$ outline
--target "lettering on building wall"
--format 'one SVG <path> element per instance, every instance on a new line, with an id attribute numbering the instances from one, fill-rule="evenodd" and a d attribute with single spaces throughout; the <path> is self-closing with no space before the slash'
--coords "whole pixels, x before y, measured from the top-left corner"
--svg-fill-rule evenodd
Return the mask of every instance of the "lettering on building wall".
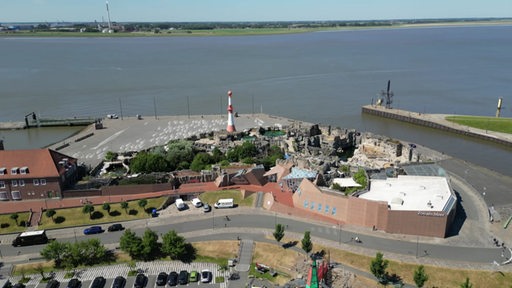
<path id="1" fill-rule="evenodd" d="M 441 217 L 445 217 L 446 215 L 444 213 L 440 212 L 421 211 L 418 211 L 418 215 L 420 216 L 424 216 Z"/>

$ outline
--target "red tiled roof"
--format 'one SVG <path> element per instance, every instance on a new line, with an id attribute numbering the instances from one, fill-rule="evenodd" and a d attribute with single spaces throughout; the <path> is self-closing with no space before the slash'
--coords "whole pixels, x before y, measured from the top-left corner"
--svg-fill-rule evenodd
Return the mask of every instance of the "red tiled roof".
<path id="1" fill-rule="evenodd" d="M 71 163 L 76 163 L 76 159 L 67 156 L 58 152 L 48 149 L 33 149 L 29 150 L 0 150 L 0 168 L 6 168 L 6 174 L 0 176 L 0 180 L 5 179 L 40 178 L 60 177 L 58 176 L 66 170 L 66 169 L 58 167 L 58 162 L 67 157 Z M 22 175 L 20 169 L 24 167 L 28 168 L 28 173 Z M 15 176 L 11 173 L 11 169 L 18 167 L 18 171 Z"/>

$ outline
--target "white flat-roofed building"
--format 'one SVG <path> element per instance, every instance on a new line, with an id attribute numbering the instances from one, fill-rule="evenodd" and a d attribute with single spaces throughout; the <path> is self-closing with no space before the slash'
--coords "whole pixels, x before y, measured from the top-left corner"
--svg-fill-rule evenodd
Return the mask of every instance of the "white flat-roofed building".
<path id="1" fill-rule="evenodd" d="M 387 201 L 389 210 L 402 211 L 442 211 L 448 214 L 455 202 L 456 198 L 452 190 L 446 177 L 426 176 L 414 176 L 400 175 L 396 178 L 390 178 L 383 180 L 372 180 L 369 191 L 359 196 L 359 198 L 376 201 Z"/>

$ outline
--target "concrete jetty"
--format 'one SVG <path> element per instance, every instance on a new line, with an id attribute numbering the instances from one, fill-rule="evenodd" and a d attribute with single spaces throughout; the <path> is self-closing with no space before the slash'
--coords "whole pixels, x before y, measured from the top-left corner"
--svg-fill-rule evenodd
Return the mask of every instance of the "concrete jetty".
<path id="1" fill-rule="evenodd" d="M 227 115 L 182 115 L 180 116 L 160 116 L 156 117 L 152 116 L 142 117 L 123 117 L 123 119 L 103 119 L 103 129 L 96 129 L 94 124 L 89 126 L 77 134 L 47 147 L 75 158 L 91 167 L 95 167 L 101 162 L 108 151 L 119 152 L 141 151 L 156 146 L 163 145 L 172 140 L 183 139 L 196 135 L 218 131 L 225 131 L 227 126 Z M 311 123 L 265 114 L 241 114 L 235 118 L 237 131 L 260 127 L 273 127 L 282 128 L 294 125 L 312 125 Z"/>
<path id="2" fill-rule="evenodd" d="M 480 139 L 496 143 L 510 147 L 512 147 L 512 135 L 510 134 L 497 132 L 475 128 L 459 124 L 446 120 L 446 116 L 456 116 L 458 115 L 442 114 L 427 114 L 392 108 L 391 109 L 376 105 L 367 105 L 362 107 L 362 113 L 368 114 L 414 124 L 450 132 Z"/>

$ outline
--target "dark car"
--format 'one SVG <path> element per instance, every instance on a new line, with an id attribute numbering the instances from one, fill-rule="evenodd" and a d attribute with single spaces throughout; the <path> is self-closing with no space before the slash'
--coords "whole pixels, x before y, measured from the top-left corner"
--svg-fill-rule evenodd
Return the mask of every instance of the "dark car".
<path id="1" fill-rule="evenodd" d="M 103 228 L 102 230 L 101 226 L 91 226 L 91 227 L 84 229 L 84 234 L 87 235 L 94 234 L 98 234 L 103 232 Z"/>
<path id="2" fill-rule="evenodd" d="M 122 224 L 113 224 L 109 226 L 107 230 L 110 232 L 119 231 L 120 231 L 124 230 L 124 226 L 123 228 Z"/>
<path id="3" fill-rule="evenodd" d="M 47 288 L 58 288 L 60 286 L 60 282 L 54 279 L 53 279 L 49 281 L 48 280 L 46 287 Z"/>
<path id="4" fill-rule="evenodd" d="M 160 272 L 157 277 L 156 281 L 156 285 L 159 286 L 164 286 L 166 284 L 168 276 L 166 272 Z"/>
<path id="5" fill-rule="evenodd" d="M 81 281 L 79 279 L 75 278 L 74 278 L 70 280 L 67 285 L 67 288 L 80 288 L 81 286 Z"/>
<path id="6" fill-rule="evenodd" d="M 103 288 L 105 286 L 106 280 L 104 277 L 100 276 L 96 277 L 96 279 L 95 277 L 90 286 L 90 288 Z"/>
<path id="7" fill-rule="evenodd" d="M 148 281 L 148 277 L 146 275 L 142 274 L 138 274 L 136 277 L 134 284 L 134 288 L 142 288 L 146 287 Z"/>
<path id="8" fill-rule="evenodd" d="M 168 285 L 171 286 L 176 286 L 178 283 L 178 273 L 174 271 L 173 271 L 169 273 L 168 280 Z"/>
<path id="9" fill-rule="evenodd" d="M 26 287 L 25 284 L 21 283 L 18 283 L 13 286 L 11 287 L 14 288 L 25 288 Z"/>
<path id="10" fill-rule="evenodd" d="M 188 277 L 189 279 L 188 271 L 184 270 L 181 270 L 178 276 L 178 283 L 182 285 L 184 285 L 188 284 Z"/>
<path id="11" fill-rule="evenodd" d="M 121 276 L 117 276 L 114 280 L 112 286 L 112 288 L 124 288 L 126 283 L 126 279 L 125 278 Z"/>

